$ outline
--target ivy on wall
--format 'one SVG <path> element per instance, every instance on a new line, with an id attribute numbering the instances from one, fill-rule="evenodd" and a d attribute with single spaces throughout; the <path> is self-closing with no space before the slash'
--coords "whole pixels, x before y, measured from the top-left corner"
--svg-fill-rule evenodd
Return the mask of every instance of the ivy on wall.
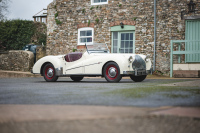
<path id="1" fill-rule="evenodd" d="M 23 20 L 7 20 L 5 21 L 0 21 L 0 49 L 7 50 L 20 50 L 27 44 L 33 43 L 36 44 L 40 45 L 43 43 L 45 46 L 46 42 L 46 25 L 42 23 L 34 23 L 33 21 Z"/>
<path id="2" fill-rule="evenodd" d="M 57 10 L 57 6 L 55 5 L 54 7 L 56 11 L 55 16 L 54 14 L 55 18 L 55 21 L 57 25 L 59 25 L 63 23 L 58 19 L 58 15 L 59 15 Z"/>

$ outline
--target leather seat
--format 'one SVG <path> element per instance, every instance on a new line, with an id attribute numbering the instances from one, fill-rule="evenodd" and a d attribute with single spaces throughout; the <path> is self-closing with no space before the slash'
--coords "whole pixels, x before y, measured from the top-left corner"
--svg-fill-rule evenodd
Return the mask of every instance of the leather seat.
<path id="1" fill-rule="evenodd" d="M 70 53 L 65 56 L 65 60 L 68 62 L 73 62 L 80 59 L 82 57 L 82 53 L 78 52 L 74 52 L 76 53 Z"/>

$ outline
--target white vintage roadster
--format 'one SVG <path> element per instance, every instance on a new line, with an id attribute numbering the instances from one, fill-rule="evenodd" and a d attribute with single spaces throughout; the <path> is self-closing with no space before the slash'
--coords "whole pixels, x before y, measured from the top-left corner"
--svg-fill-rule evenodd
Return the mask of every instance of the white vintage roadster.
<path id="1" fill-rule="evenodd" d="M 66 76 L 70 77 L 74 81 L 80 81 L 86 76 L 94 77 L 99 76 L 105 77 L 108 82 L 119 82 L 123 76 L 130 76 L 131 79 L 136 82 L 140 82 L 143 81 L 151 70 L 151 63 L 150 59 L 147 59 L 145 55 L 137 54 L 118 54 L 110 53 L 108 48 L 106 44 L 101 43 L 97 43 L 92 45 L 86 45 L 86 52 L 82 54 L 78 52 L 70 53 L 66 55 L 52 56 L 48 56 L 44 57 L 37 61 L 33 67 L 32 72 L 34 74 L 41 74 L 47 82 L 51 82 L 56 81 L 60 77 Z"/>

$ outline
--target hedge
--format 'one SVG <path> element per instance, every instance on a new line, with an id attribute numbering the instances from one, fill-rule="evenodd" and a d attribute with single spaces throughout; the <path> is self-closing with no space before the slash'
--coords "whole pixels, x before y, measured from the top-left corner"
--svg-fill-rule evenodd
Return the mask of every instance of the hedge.
<path id="1" fill-rule="evenodd" d="M 45 46 L 46 42 L 46 25 L 41 23 L 39 24 L 32 21 L 24 20 L 7 20 L 5 21 L 0 21 L 0 49 L 7 50 L 20 50 L 27 44 L 28 44 L 32 43 L 41 45 L 43 43 Z M 42 26 L 43 30 L 41 30 L 41 26 Z M 35 38 L 37 39 L 32 39 Z"/>

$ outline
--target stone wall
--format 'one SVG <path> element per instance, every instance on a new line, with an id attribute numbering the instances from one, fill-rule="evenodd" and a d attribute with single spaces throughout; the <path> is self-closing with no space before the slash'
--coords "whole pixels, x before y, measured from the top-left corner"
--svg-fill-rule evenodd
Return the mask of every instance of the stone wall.
<path id="1" fill-rule="evenodd" d="M 1 54 L 0 55 L 0 70 L 18 71 L 31 71 L 32 66 L 33 68 L 34 62 L 34 57 L 33 53 L 29 51 L 16 50 L 12 50 L 7 53 Z"/>
<path id="2" fill-rule="evenodd" d="M 128 25 L 133 25 L 136 27 L 135 34 L 135 53 L 146 54 L 153 62 L 154 42 L 154 0 L 109 0 L 109 3 L 104 5 L 96 5 L 98 6 L 91 5 L 91 0 L 54 0 L 48 7 L 47 40 L 47 55 L 52 55 L 65 54 L 71 52 L 75 49 L 84 48 L 77 46 L 78 28 L 83 27 L 94 27 L 94 42 L 104 42 L 108 44 L 111 49 L 111 34 L 110 27 L 114 25 L 119 25 L 118 21 L 119 22 L 123 22 Z M 164 73 L 168 74 L 170 69 L 170 40 L 181 40 L 185 39 L 185 20 L 181 19 L 181 12 L 185 10 L 187 11 L 187 3 L 189 3 L 189 0 L 157 0 L 157 23 L 156 56 L 156 70 L 160 71 Z M 196 14 L 188 14 L 192 16 L 200 14 L 199 12 L 194 13 Z M 99 19 L 99 24 L 94 20 Z M 56 20 L 62 23 L 60 24 L 56 23 Z M 58 16 L 54 15 L 58 12 Z M 195 3 L 198 0 L 194 0 Z M 199 5 L 196 6 L 199 8 Z"/>
<path id="3" fill-rule="evenodd" d="M 46 56 L 46 47 L 42 46 L 38 46 L 36 49 L 36 61 L 37 61 L 43 57 Z"/>

